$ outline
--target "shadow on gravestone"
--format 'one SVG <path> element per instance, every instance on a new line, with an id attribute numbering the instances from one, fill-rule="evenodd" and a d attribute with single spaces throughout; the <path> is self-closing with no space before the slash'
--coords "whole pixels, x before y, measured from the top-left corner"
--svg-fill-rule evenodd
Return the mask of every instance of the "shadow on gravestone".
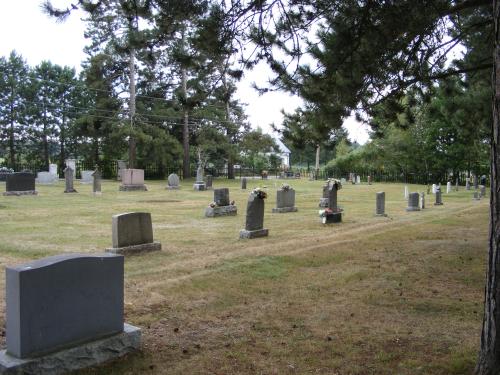
<path id="1" fill-rule="evenodd" d="M 7 350 L 0 352 L 0 373 L 60 374 L 95 365 L 124 355 L 139 348 L 140 342 L 140 329 L 123 323 L 124 273 L 124 261 L 123 256 L 111 254 L 67 254 L 45 258 L 18 266 L 6 268 L 6 336 Z"/>
<path id="2" fill-rule="evenodd" d="M 142 212 L 116 214 L 112 218 L 112 248 L 107 248 L 105 252 L 128 255 L 137 253 L 161 250 L 161 243 L 153 241 L 153 234 L 151 214 Z"/>

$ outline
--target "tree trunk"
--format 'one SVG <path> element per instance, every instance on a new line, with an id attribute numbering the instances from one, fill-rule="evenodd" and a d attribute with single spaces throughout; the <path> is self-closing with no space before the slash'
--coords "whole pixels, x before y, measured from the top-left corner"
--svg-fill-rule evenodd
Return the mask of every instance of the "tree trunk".
<path id="1" fill-rule="evenodd" d="M 130 118 L 130 123 L 129 146 L 129 168 L 134 168 L 136 160 L 136 143 L 134 133 L 134 120 L 136 109 L 136 98 L 135 75 L 135 50 L 131 48 L 130 52 L 129 69 L 129 75 L 130 85 L 129 90 L 130 100 L 129 104 Z"/>
<path id="2" fill-rule="evenodd" d="M 315 179 L 317 180 L 319 175 L 319 171 L 320 155 L 320 146 L 318 143 L 316 150 L 315 170 Z"/>
<path id="3" fill-rule="evenodd" d="M 230 129 L 230 98 L 229 91 L 227 85 L 226 73 L 224 70 L 222 78 L 223 80 L 223 85 L 225 89 L 225 100 L 224 98 L 225 106 L 225 118 L 227 122 L 227 133 L 226 135 L 228 139 L 229 144 L 232 144 L 232 139 L 233 135 Z M 234 170 L 234 160 L 231 148 L 228 153 L 227 170 L 227 175 L 228 179 L 235 179 Z"/>
<path id="4" fill-rule="evenodd" d="M 185 106 L 183 113 L 183 175 L 184 179 L 189 178 L 190 176 L 190 166 L 189 143 L 189 114 L 187 109 Z M 184 98 L 186 102 L 187 96 L 187 75 L 185 67 L 182 70 L 182 86 Z M 183 104 L 186 106 L 186 103 Z"/>
<path id="5" fill-rule="evenodd" d="M 492 78 L 493 92 L 493 115 L 491 147 L 491 173 L 490 216 L 488 265 L 486 277 L 483 323 L 481 338 L 480 351 L 476 368 L 476 375 L 496 375 L 500 373 L 500 337 L 496 327 L 500 328 L 500 312 L 497 308 L 500 304 L 500 259 L 499 255 L 500 235 L 500 193 L 499 189 L 500 163 L 500 158 L 498 153 L 500 144 L 500 35 L 500 0 L 493 0 L 495 32 L 494 65 Z"/>
<path id="6" fill-rule="evenodd" d="M 11 88 L 10 114 L 10 122 L 9 143 L 9 152 L 10 164 L 11 168 L 15 168 L 15 128 L 14 113 L 13 94 L 14 96 L 13 88 Z"/>
<path id="7" fill-rule="evenodd" d="M 48 133 L 47 124 L 47 120 L 46 111 L 44 107 L 43 112 L 43 132 L 42 141 L 43 139 L 44 164 L 47 171 L 49 170 L 49 153 L 48 136 L 47 131 Z"/>
<path id="8" fill-rule="evenodd" d="M 66 119 L 65 115 L 66 111 L 66 107 L 65 102 L 63 102 L 63 106 L 62 121 L 60 129 L 60 138 L 59 136 L 60 144 L 60 156 L 59 161 L 60 159 L 60 165 L 62 166 L 64 165 L 65 157 L 65 135 Z"/>

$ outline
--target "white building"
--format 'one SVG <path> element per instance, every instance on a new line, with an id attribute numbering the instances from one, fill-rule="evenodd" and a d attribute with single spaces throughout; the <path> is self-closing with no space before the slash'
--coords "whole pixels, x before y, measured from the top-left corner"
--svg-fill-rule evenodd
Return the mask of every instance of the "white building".
<path id="1" fill-rule="evenodd" d="M 283 168 L 290 168 L 290 156 L 291 152 L 289 148 L 285 145 L 278 139 L 276 138 L 274 139 L 277 145 L 278 145 L 279 151 L 277 154 L 281 159 L 282 161 L 281 163 Z"/>

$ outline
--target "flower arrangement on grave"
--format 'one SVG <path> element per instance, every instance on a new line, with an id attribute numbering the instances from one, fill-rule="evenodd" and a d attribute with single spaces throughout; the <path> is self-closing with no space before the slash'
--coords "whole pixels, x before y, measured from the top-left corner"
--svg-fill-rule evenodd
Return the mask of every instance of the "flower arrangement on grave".
<path id="1" fill-rule="evenodd" d="M 328 184 L 333 183 L 331 184 L 336 185 L 336 189 L 339 190 L 343 187 L 342 186 L 341 180 L 340 180 L 333 178 L 329 178 L 327 181 Z"/>
<path id="2" fill-rule="evenodd" d="M 235 205 L 235 201 L 233 199 L 231 202 L 230 200 L 230 205 L 233 206 Z"/>
<path id="3" fill-rule="evenodd" d="M 252 191 L 252 194 L 256 196 L 261 199 L 266 199 L 267 197 L 267 192 L 262 189 L 259 186 Z"/>
<path id="4" fill-rule="evenodd" d="M 209 207 L 214 208 L 218 205 L 214 202 L 211 202 L 209 205 Z"/>
<path id="5" fill-rule="evenodd" d="M 290 186 L 288 184 L 284 183 L 281 187 L 280 190 L 284 191 L 288 191 L 290 190 Z"/>
<path id="6" fill-rule="evenodd" d="M 319 217 L 322 218 L 327 216 L 333 213 L 333 210 L 329 208 L 324 208 L 326 209 L 319 210 Z"/>

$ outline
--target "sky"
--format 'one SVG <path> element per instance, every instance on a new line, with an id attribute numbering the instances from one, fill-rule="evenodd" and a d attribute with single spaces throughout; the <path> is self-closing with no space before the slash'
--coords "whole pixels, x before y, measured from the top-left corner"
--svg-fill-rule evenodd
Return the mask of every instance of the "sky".
<path id="1" fill-rule="evenodd" d="M 66 65 L 80 70 L 80 64 L 85 58 L 83 51 L 86 41 L 83 35 L 84 29 L 84 24 L 81 20 L 81 15 L 73 14 L 63 23 L 58 23 L 41 12 L 40 6 L 41 0 L 18 0 L 14 1 L 4 1 L 0 15 L 0 34 L 2 38 L 0 45 L 0 56 L 7 56 L 13 50 L 22 55 L 31 66 L 38 65 L 43 59 L 59 65 Z M 261 127 L 264 132 L 271 133 L 270 123 L 281 124 L 282 118 L 281 109 L 291 112 L 302 103 L 299 97 L 280 92 L 270 92 L 260 96 L 252 87 L 252 82 L 263 83 L 268 79 L 269 69 L 262 65 L 247 73 L 238 86 L 237 96 L 243 103 L 247 103 L 246 112 L 253 128 Z M 351 140 L 363 144 L 368 140 L 368 127 L 358 122 L 351 116 L 343 123 Z M 67 6 L 70 0 L 51 0 L 55 6 Z"/>

